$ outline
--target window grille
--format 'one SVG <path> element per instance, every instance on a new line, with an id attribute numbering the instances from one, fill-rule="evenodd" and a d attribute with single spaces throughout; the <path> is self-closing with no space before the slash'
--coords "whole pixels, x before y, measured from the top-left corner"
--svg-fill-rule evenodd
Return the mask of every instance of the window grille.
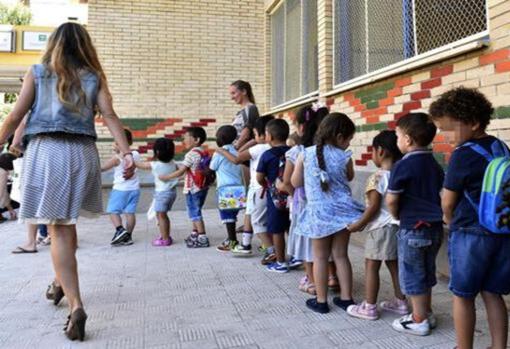
<path id="1" fill-rule="evenodd" d="M 386 0 L 382 1 L 366 0 L 335 0 L 334 15 L 335 46 L 334 44 L 335 84 L 339 84 L 410 58 L 469 37 L 487 30 L 487 19 L 486 0 Z"/>
<path id="2" fill-rule="evenodd" d="M 318 88 L 318 52 L 317 29 L 317 0 L 284 0 L 280 7 L 271 15 L 271 42 L 272 51 L 271 55 L 272 85 L 272 105 L 276 106 L 315 92 Z"/>

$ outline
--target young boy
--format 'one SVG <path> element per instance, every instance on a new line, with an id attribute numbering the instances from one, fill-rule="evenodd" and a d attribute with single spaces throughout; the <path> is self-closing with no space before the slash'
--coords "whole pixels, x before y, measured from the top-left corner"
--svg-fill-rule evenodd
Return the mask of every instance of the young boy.
<path id="1" fill-rule="evenodd" d="M 270 144 L 271 148 L 263 153 L 259 161 L 257 168 L 257 174 L 256 178 L 259 184 L 265 188 L 270 184 L 275 182 L 278 177 L 280 170 L 280 164 L 284 159 L 285 154 L 290 148 L 285 144 L 289 135 L 289 125 L 284 119 L 274 119 L 267 124 L 265 133 L 266 141 Z M 268 191 L 266 189 L 267 201 L 267 229 L 269 234 L 271 234 L 275 248 L 276 262 L 267 265 L 267 270 L 273 272 L 284 273 L 288 272 L 289 268 L 288 264 L 285 260 L 285 232 L 288 231 L 290 224 L 288 211 L 276 208 Z"/>
<path id="2" fill-rule="evenodd" d="M 265 151 L 272 147 L 266 143 L 265 132 L 266 125 L 275 118 L 271 115 L 268 115 L 257 118 L 254 125 L 254 133 L 256 144 L 248 149 L 240 152 L 237 157 L 222 149 L 218 149 L 217 152 L 223 155 L 229 160 L 236 164 L 241 164 L 249 160 L 250 162 L 250 179 L 249 188 L 247 196 L 247 206 L 245 214 L 245 230 L 243 233 L 242 243 L 236 246 L 231 252 L 236 255 L 248 255 L 252 253 L 251 241 L 254 232 L 261 240 L 265 254 L 261 262 L 264 266 L 276 261 L 276 257 L 272 240 L 267 233 L 267 201 L 264 188 L 258 182 L 256 177 L 258 164 L 261 156 Z M 251 226 L 251 229 L 246 228 Z"/>
<path id="3" fill-rule="evenodd" d="M 398 263 L 400 284 L 402 292 L 410 298 L 412 304 L 413 312 L 394 321 L 392 326 L 395 330 L 416 335 L 429 335 L 430 329 L 436 327 L 436 321 L 431 308 L 431 289 L 437 282 L 435 260 L 440 246 L 443 232 L 440 193 L 444 176 L 444 172 L 433 156 L 432 151 L 428 147 L 436 134 L 436 128 L 426 113 L 411 113 L 398 120 L 396 129 L 397 137 L 397 144 L 404 157 L 394 165 L 390 177 L 386 200 L 389 211 L 396 218 L 400 220 L 400 228 L 397 235 L 398 241 Z"/>
<path id="4" fill-rule="evenodd" d="M 191 127 L 186 130 L 183 140 L 184 147 L 188 150 L 180 167 L 177 171 L 169 175 L 164 175 L 160 176 L 161 180 L 166 181 L 178 178 L 185 174 L 185 179 L 183 191 L 186 198 L 186 203 L 189 217 L 192 222 L 192 232 L 185 240 L 188 248 L 196 248 L 209 247 L 209 240 L 206 235 L 204 222 L 201 211 L 206 199 L 209 188 L 207 184 L 202 181 L 203 174 L 200 168 L 202 159 L 208 155 L 207 151 L 201 146 L 206 140 L 207 136 L 205 130 L 201 127 Z"/>
<path id="5" fill-rule="evenodd" d="M 449 143 L 457 145 L 449 161 L 442 198 L 444 220 L 450 227 L 449 244 L 450 282 L 449 287 L 453 294 L 453 315 L 459 349 L 473 349 L 473 338 L 476 319 L 475 306 L 475 297 L 481 292 L 485 306 L 492 340 L 491 349 L 503 349 L 507 347 L 508 324 L 507 308 L 501 295 L 510 293 L 510 236 L 489 232 L 480 225 L 477 211 L 466 197 L 466 193 L 474 203 L 479 203 L 485 170 L 489 162 L 469 146 L 462 146 L 467 142 L 475 143 L 491 155 L 493 145 L 507 147 L 502 141 L 487 134 L 486 130 L 493 112 L 492 106 L 485 96 L 476 90 L 461 87 L 446 92 L 430 106 L 430 113 L 434 122 Z"/>
<path id="6" fill-rule="evenodd" d="M 115 154 L 101 168 L 102 171 L 107 171 L 114 168 L 114 175 L 113 188 L 108 201 L 107 212 L 110 216 L 111 221 L 115 228 L 115 232 L 111 242 L 112 246 L 130 245 L 133 244 L 132 236 L 136 223 L 136 217 L 135 215 L 140 196 L 140 186 L 138 177 L 136 173 L 129 179 L 124 179 L 124 161 L 120 155 L 120 151 L 116 142 L 113 147 Z M 131 146 L 133 142 L 132 134 L 129 130 L 125 129 L 124 130 L 129 145 Z M 132 150 L 133 158 L 134 161 L 140 161 L 140 154 L 136 151 Z M 120 215 L 125 214 L 126 223 L 125 228 Z"/>

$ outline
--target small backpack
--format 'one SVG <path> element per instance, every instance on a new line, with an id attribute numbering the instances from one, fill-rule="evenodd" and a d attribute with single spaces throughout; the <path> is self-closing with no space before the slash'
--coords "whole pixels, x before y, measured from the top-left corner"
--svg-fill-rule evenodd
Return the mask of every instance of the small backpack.
<path id="1" fill-rule="evenodd" d="M 195 185 L 201 189 L 206 188 L 213 184 L 215 182 L 216 176 L 215 172 L 210 169 L 210 163 L 212 158 L 207 151 L 201 151 L 196 149 L 192 150 L 199 154 L 201 158 L 199 163 L 194 173 L 190 169 L 191 176 Z"/>
<path id="2" fill-rule="evenodd" d="M 462 145 L 464 147 L 469 147 L 474 151 L 484 157 L 489 163 L 485 171 L 479 204 L 476 204 L 467 191 L 464 191 L 464 195 L 478 213 L 480 225 L 495 234 L 510 234 L 510 151 L 501 141 L 497 140 L 491 144 L 491 152 L 489 152 L 481 146 L 472 142 L 468 142 Z"/>
<path id="3" fill-rule="evenodd" d="M 273 183 L 268 181 L 267 189 L 271 197 L 271 199 L 275 207 L 279 210 L 285 211 L 288 210 L 288 199 L 289 193 L 282 191 L 278 190 L 276 186 L 276 179 Z M 280 181 L 283 181 L 283 176 L 285 168 L 285 164 L 286 160 L 285 158 L 285 154 L 283 154 L 279 157 L 278 170 L 278 174 L 277 179 L 280 179 Z"/>

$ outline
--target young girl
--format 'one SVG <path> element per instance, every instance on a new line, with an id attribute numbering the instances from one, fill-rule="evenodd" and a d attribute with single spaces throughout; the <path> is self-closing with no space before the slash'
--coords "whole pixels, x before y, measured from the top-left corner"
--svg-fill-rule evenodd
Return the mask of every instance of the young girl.
<path id="1" fill-rule="evenodd" d="M 136 162 L 136 166 L 141 169 L 147 170 L 151 170 L 154 177 L 155 184 L 154 201 L 154 210 L 156 212 L 160 236 L 152 241 L 152 245 L 159 247 L 169 246 L 173 243 L 170 233 L 170 221 L 168 215 L 168 211 L 170 211 L 176 198 L 176 187 L 178 183 L 178 179 L 163 181 L 158 176 L 171 174 L 178 169 L 176 164 L 173 160 L 175 152 L 175 146 L 172 140 L 165 138 L 158 138 L 155 142 L 153 147 L 154 157 L 155 161 L 145 162 Z"/>
<path id="2" fill-rule="evenodd" d="M 231 162 L 219 152 L 215 152 L 210 163 L 210 169 L 216 172 L 217 184 L 218 191 L 223 187 L 232 186 L 243 186 L 241 167 Z M 227 237 L 216 249 L 221 252 L 227 252 L 231 251 L 239 244 L 236 235 L 236 227 L 237 217 L 239 210 L 220 210 L 220 216 L 222 223 L 226 225 L 227 231 Z M 219 128 L 216 135 L 217 146 L 237 157 L 237 152 L 232 143 L 236 140 L 237 133 L 236 129 L 230 125 L 224 125 Z"/>
<path id="3" fill-rule="evenodd" d="M 327 302 L 328 270 L 328 264 L 331 253 L 336 264 L 338 277 L 341 285 L 341 295 L 332 299 L 335 304 L 345 310 L 350 305 L 354 304 L 352 297 L 352 269 L 347 252 L 350 235 L 346 227 L 360 218 L 363 206 L 353 200 L 348 182 L 352 180 L 354 176 L 353 163 L 351 157 L 351 152 L 346 151 L 355 132 L 355 127 L 353 123 L 346 115 L 339 113 L 331 113 L 320 124 L 316 137 L 316 146 L 307 148 L 297 161 L 291 180 L 294 187 L 304 186 L 307 200 L 306 207 L 302 215 L 298 217 L 295 233 L 312 239 L 313 267 L 313 273 L 315 280 L 317 297 L 307 300 L 306 304 L 308 308 L 320 313 L 326 313 L 330 311 Z"/>
<path id="4" fill-rule="evenodd" d="M 125 175 L 128 179 L 134 172 L 133 159 L 119 119 L 114 111 L 107 81 L 91 39 L 84 27 L 75 23 L 65 23 L 58 27 L 48 40 L 47 49 L 40 64 L 32 66 L 25 76 L 18 100 L 14 108 L 2 125 L 0 132 L 0 144 L 4 143 L 21 122 L 25 115 L 29 113 L 24 136 L 31 138 L 25 153 L 23 179 L 22 206 L 20 212 L 20 218 L 34 224 L 48 224 L 51 236 L 51 253 L 56 276 L 67 298 L 71 312 L 65 331 L 69 339 L 84 340 L 87 315 L 84 311 L 79 288 L 76 255 L 77 238 L 76 223 L 80 215 L 98 216 L 102 210 L 100 164 L 95 142 L 96 136 L 94 120 L 98 109 L 118 145 L 125 161 Z"/>
<path id="5" fill-rule="evenodd" d="M 408 314 L 409 310 L 405 297 L 401 292 L 398 277 L 397 248 L 397 240 L 396 236 L 399 226 L 388 211 L 385 204 L 384 199 L 388 185 L 391 167 L 403 156 L 397 146 L 397 137 L 395 131 L 386 130 L 381 132 L 373 140 L 372 160 L 379 169 L 368 180 L 365 192 L 366 198 L 366 209 L 360 220 L 348 226 L 349 231 L 353 233 L 364 229 L 367 233 L 365 244 L 365 299 L 360 305 L 352 305 L 347 308 L 347 313 L 352 316 L 375 321 L 379 316 L 376 303 L 380 284 L 379 271 L 383 260 L 389 270 L 393 283 L 395 299 L 381 302 L 380 307 L 385 310 L 391 311 L 403 315 Z"/>

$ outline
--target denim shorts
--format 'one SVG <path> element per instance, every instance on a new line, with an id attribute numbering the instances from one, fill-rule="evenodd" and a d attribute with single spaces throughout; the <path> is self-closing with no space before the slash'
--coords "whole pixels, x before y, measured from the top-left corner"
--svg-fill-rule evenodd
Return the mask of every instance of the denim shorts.
<path id="1" fill-rule="evenodd" d="M 140 190 L 124 191 L 116 190 L 112 190 L 109 199 L 107 207 L 107 213 L 112 214 L 132 214 L 136 213 L 136 209 L 139 201 L 140 195 Z"/>
<path id="2" fill-rule="evenodd" d="M 154 194 L 154 208 L 155 212 L 166 212 L 171 211 L 173 205 L 176 199 L 177 194 L 175 189 L 171 189 L 169 190 L 159 191 L 155 191 Z"/>
<path id="3" fill-rule="evenodd" d="M 202 213 L 201 211 L 206 199 L 208 191 L 209 190 L 205 189 L 195 193 L 188 193 L 184 196 L 186 196 L 186 202 L 189 219 L 193 222 L 202 220 Z"/>
<path id="4" fill-rule="evenodd" d="M 436 259 L 441 243 L 443 231 L 442 225 L 437 224 L 429 228 L 411 229 L 400 229 L 397 235 L 398 241 L 398 257 L 399 279 L 402 292 L 407 295 L 420 295 L 428 293 L 431 288 L 437 283 L 436 274 Z"/>
<path id="5" fill-rule="evenodd" d="M 233 223 L 237 222 L 237 218 L 239 211 L 240 210 L 219 210 L 220 216 L 220 218 L 223 224 L 229 223 Z"/>
<path id="6" fill-rule="evenodd" d="M 267 203 L 267 232 L 273 234 L 283 234 L 289 230 L 290 224 L 289 211 L 277 209 L 274 205 L 272 200 L 268 196 Z"/>
<path id="7" fill-rule="evenodd" d="M 449 234 L 448 249 L 448 255 L 450 267 L 450 279 L 449 288 L 456 296 L 468 298 L 474 298 L 481 291 L 486 291 L 492 293 L 501 295 L 510 293 L 510 235 L 498 235 L 486 232 L 482 228 L 466 228 L 453 231 Z"/>

